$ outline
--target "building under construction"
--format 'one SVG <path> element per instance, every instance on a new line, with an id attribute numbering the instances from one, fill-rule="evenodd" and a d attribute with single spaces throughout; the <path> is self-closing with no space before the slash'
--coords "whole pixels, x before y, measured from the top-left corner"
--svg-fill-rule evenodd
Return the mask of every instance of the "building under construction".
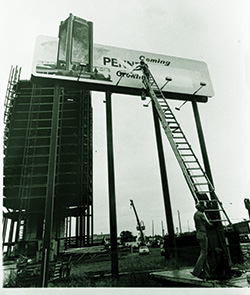
<path id="1" fill-rule="evenodd" d="M 54 192 L 54 215 L 52 235 L 54 251 L 57 251 L 68 246 L 82 246 L 91 244 L 93 235 L 93 206 L 92 183 L 92 109 L 90 92 L 83 89 L 72 89 L 68 87 L 60 87 L 57 134 L 56 145 L 56 160 L 54 164 L 51 158 L 51 138 L 53 130 L 53 118 L 55 114 L 53 110 L 54 88 L 36 84 L 30 81 L 20 80 L 20 70 L 12 67 L 8 84 L 5 104 L 4 159 L 4 205 L 5 209 L 3 223 L 3 241 L 9 257 L 17 252 L 32 255 L 38 251 L 43 236 L 45 204 L 50 174 L 51 165 L 56 165 Z"/>
<path id="2" fill-rule="evenodd" d="M 61 80 L 60 85 L 49 79 L 45 81 L 41 79 L 21 80 L 20 75 L 21 70 L 17 67 L 11 69 L 6 94 L 4 120 L 5 124 L 4 137 L 4 192 L 3 241 L 4 251 L 8 257 L 12 255 L 23 254 L 30 256 L 39 255 L 38 260 L 40 260 L 45 244 L 51 245 L 52 255 L 57 253 L 68 247 L 79 247 L 93 244 L 93 204 L 92 181 L 93 162 L 92 155 L 92 107 L 90 91 L 85 89 L 77 80 L 70 85 Z M 58 55 L 54 67 L 62 72 L 77 67 L 85 71 L 90 69 L 90 58 L 87 49 L 90 44 L 81 44 L 81 40 L 89 40 L 89 38 L 82 38 L 82 33 L 88 36 L 92 29 L 91 24 L 70 14 L 70 17 L 61 23 L 59 30 Z M 78 66 L 83 60 L 86 67 Z M 74 50 L 76 45 L 78 50 Z"/>

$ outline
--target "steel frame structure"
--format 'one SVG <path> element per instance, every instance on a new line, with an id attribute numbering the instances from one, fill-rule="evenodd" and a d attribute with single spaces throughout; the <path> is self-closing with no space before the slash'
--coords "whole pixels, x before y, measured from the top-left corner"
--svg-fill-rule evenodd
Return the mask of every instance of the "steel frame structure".
<path id="1" fill-rule="evenodd" d="M 55 86 L 39 85 L 30 81 L 20 80 L 20 70 L 12 68 L 9 80 L 5 103 L 4 161 L 4 185 L 3 244 L 4 250 L 7 256 L 22 254 L 34 256 L 40 251 L 44 232 L 45 204 L 51 175 L 48 173 L 53 164 L 55 165 L 53 197 L 54 212 L 51 239 L 55 244 L 53 254 L 57 253 L 66 247 L 78 247 L 93 244 L 93 205 L 92 172 L 93 168 L 92 145 L 92 108 L 90 91 L 79 88 L 64 87 L 61 83 L 59 91 L 58 127 L 54 131 L 56 135 L 55 147 L 52 143 L 53 120 L 54 114 L 53 106 Z M 51 148 L 55 149 L 55 163 L 51 163 Z"/>

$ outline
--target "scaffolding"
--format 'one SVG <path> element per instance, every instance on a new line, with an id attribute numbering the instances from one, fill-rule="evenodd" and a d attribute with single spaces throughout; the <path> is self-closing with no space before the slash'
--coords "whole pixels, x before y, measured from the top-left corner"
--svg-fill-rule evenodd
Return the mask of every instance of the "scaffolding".
<path id="1" fill-rule="evenodd" d="M 7 257 L 19 254 L 34 256 L 41 250 L 42 239 L 44 230 L 44 215 L 48 181 L 48 172 L 50 159 L 52 119 L 54 115 L 52 110 L 54 94 L 54 85 L 38 85 L 29 80 L 20 80 L 20 68 L 11 68 L 6 97 L 4 119 L 5 124 L 4 137 L 4 198 L 3 203 L 4 207 L 3 222 L 3 250 Z M 60 86 L 59 118 L 58 122 L 56 156 L 56 165 L 54 199 L 54 206 L 52 238 L 55 254 L 69 247 L 78 247 L 91 245 L 93 241 L 93 201 L 92 178 L 93 163 L 92 148 L 92 108 L 90 92 L 81 88 L 64 87 L 63 82 Z"/>

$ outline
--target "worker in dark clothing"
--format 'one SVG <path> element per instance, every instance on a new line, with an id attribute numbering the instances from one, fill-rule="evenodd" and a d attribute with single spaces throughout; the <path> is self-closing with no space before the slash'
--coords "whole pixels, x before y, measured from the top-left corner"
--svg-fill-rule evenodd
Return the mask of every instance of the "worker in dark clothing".
<path id="1" fill-rule="evenodd" d="M 212 226 L 213 225 L 209 222 L 204 213 L 205 207 L 205 203 L 201 201 L 196 204 L 196 208 L 197 210 L 194 215 L 194 219 L 196 230 L 196 236 L 199 242 L 200 246 L 200 255 L 193 270 L 192 275 L 198 277 L 202 279 L 208 279 L 210 276 L 209 266 L 207 260 L 208 244 L 208 240 L 206 231 L 208 226 Z"/>
<path id="2" fill-rule="evenodd" d="M 147 78 L 149 78 L 150 72 L 148 66 L 145 62 L 143 58 L 141 58 L 140 61 L 139 65 L 136 66 L 133 70 L 133 71 L 142 70 L 142 71 Z"/>
<path id="3" fill-rule="evenodd" d="M 144 61 L 145 60 L 141 59 L 140 64 L 140 66 L 144 74 L 147 78 L 149 78 L 150 72 L 148 66 Z"/>
<path id="4" fill-rule="evenodd" d="M 139 70 L 143 72 L 144 76 L 142 76 L 142 78 L 143 80 L 145 75 L 149 81 L 150 72 L 148 66 L 145 62 L 143 58 L 141 58 L 140 61 L 139 65 L 136 66 L 133 70 L 133 71 L 137 71 Z M 143 88 L 142 87 L 142 92 L 141 96 L 142 100 L 145 100 L 146 98 L 148 87 L 146 86 L 147 89 Z"/>

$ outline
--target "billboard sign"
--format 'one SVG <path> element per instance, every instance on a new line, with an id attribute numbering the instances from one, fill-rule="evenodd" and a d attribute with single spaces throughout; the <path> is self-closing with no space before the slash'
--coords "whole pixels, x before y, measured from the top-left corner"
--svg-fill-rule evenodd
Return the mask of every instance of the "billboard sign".
<path id="1" fill-rule="evenodd" d="M 134 69 L 139 64 L 141 57 L 147 63 L 155 79 L 161 88 L 166 82 L 166 77 L 170 77 L 171 81 L 164 87 L 163 91 L 175 93 L 187 94 L 192 95 L 200 88 L 202 82 L 204 86 L 198 91 L 197 95 L 209 97 L 214 95 L 213 88 L 206 63 L 200 61 L 140 51 L 127 49 L 104 45 L 97 44 L 93 44 L 93 72 L 86 71 L 85 65 L 84 61 L 73 66 L 69 69 L 60 68 L 58 64 L 58 38 L 45 36 L 39 36 L 36 41 L 32 70 L 32 75 L 39 77 L 59 79 L 73 81 L 93 83 L 123 87 L 134 89 L 141 89 L 144 87 L 142 81 L 142 71 Z"/>

